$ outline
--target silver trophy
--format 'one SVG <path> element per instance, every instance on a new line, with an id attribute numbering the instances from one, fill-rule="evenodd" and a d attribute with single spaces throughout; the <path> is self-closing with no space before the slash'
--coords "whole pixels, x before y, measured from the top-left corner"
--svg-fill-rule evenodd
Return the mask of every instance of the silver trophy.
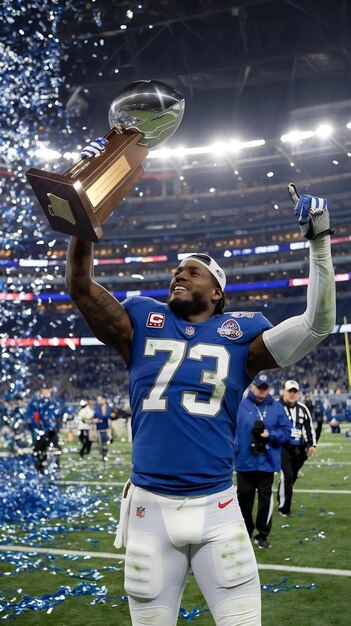
<path id="1" fill-rule="evenodd" d="M 27 171 L 26 175 L 53 230 L 97 242 L 103 236 L 102 225 L 111 213 L 130 192 L 145 172 L 141 164 L 148 154 L 149 149 L 159 146 L 172 136 L 182 120 L 185 105 L 183 96 L 170 86 L 159 81 L 142 80 L 133 83 L 119 93 L 110 106 L 108 118 L 111 130 L 104 136 L 107 141 L 105 148 L 100 154 L 81 160 L 61 175 L 32 168 Z"/>
<path id="2" fill-rule="evenodd" d="M 111 104 L 108 117 L 110 128 L 116 128 L 119 132 L 130 131 L 136 131 L 144 134 L 139 143 L 151 149 L 159 146 L 170 138 L 178 127 L 183 117 L 185 101 L 179 92 L 164 83 L 158 81 L 142 80 L 131 84 L 117 96 Z"/>

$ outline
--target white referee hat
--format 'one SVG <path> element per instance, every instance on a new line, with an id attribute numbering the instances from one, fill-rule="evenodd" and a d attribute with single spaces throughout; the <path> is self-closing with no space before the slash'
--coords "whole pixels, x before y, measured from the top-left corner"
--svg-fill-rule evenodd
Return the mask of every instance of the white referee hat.
<path id="1" fill-rule="evenodd" d="M 299 391 L 299 385 L 297 381 L 293 380 L 289 380 L 285 382 L 284 389 L 289 391 L 294 389 L 297 391 Z"/>

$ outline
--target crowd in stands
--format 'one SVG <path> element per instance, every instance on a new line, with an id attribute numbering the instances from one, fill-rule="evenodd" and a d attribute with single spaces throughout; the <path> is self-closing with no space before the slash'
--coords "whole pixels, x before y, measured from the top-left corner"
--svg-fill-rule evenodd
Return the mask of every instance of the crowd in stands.
<path id="1" fill-rule="evenodd" d="M 60 398 L 66 403 L 77 402 L 83 397 L 97 395 L 102 389 L 109 398 L 127 398 L 128 394 L 127 372 L 119 355 L 110 348 L 102 346 L 77 347 L 73 352 L 69 347 L 34 348 L 31 352 L 31 361 L 28 365 L 28 380 L 23 381 L 21 396 L 26 397 L 37 390 L 43 382 L 51 384 Z M 342 336 L 334 334 L 330 336 L 323 344 L 295 365 L 281 370 L 273 370 L 270 375 L 275 393 L 279 395 L 283 381 L 288 378 L 300 380 L 301 393 L 323 398 L 334 395 L 351 393 L 348 381 L 346 357 Z M 0 391 L 2 398 L 11 397 L 11 391 L 6 380 L 0 383 Z"/>
<path id="2" fill-rule="evenodd" d="M 176 268 L 178 252 L 210 252 L 224 266 L 228 279 L 228 286 L 240 287 L 240 283 L 306 277 L 308 270 L 306 250 L 297 248 L 291 251 L 286 244 L 302 241 L 296 226 L 285 183 L 267 185 L 252 173 L 253 180 L 233 179 L 232 169 L 212 183 L 216 191 L 209 193 L 208 176 L 202 172 L 189 174 L 186 184 L 178 187 L 157 184 L 146 176 L 140 187 L 145 196 L 130 195 L 110 217 L 106 235 L 96 246 L 96 259 L 103 261 L 95 269 L 97 278 L 110 291 L 167 289 L 171 272 Z M 48 247 L 44 237 L 29 236 L 12 246 L 4 246 L 0 256 L 4 264 L 0 268 L 0 287 L 3 292 L 17 291 L 32 292 L 38 297 L 31 302 L 17 302 L 15 315 L 9 305 L 3 306 L 2 337 L 86 337 L 92 334 L 68 298 L 64 301 L 40 300 L 40 291 L 65 295 L 64 276 L 67 240 L 55 232 L 55 244 Z M 25 403 L 44 381 L 52 385 L 57 396 L 65 403 L 75 404 L 87 395 L 95 396 L 102 391 L 117 404 L 128 400 L 127 375 L 119 356 L 106 346 L 68 348 L 37 348 L 3 352 L 2 378 L 0 382 L 0 398 L 5 402 L 19 392 Z M 332 395 L 350 393 L 345 354 L 344 335 L 335 334 L 294 367 L 272 373 L 275 394 L 279 395 L 283 379 L 299 379 L 303 394 L 325 399 Z M 312 162 L 304 175 L 303 190 L 307 193 L 318 189 L 319 195 L 327 195 L 333 208 L 333 225 L 336 229 L 333 256 L 336 272 L 345 275 L 345 280 L 337 283 L 337 323 L 341 324 L 350 311 L 351 293 L 347 278 L 350 266 L 349 237 L 351 222 L 349 176 L 325 175 L 313 170 Z M 304 311 L 307 286 L 227 290 L 227 310 L 261 311 L 273 324 Z M 17 267 L 15 261 L 20 258 L 25 260 L 40 259 L 53 263 L 46 273 L 40 267 Z M 168 260 L 161 262 L 120 262 L 125 256 L 166 255 Z M 255 254 L 252 248 L 272 244 L 285 244 L 279 251 Z M 47 241 L 52 240 L 52 232 L 47 225 Z M 6 260 L 14 262 L 13 266 L 6 267 Z M 45 279 L 50 271 L 52 279 Z"/>
<path id="3" fill-rule="evenodd" d="M 36 461 L 42 470 L 42 461 L 46 459 L 46 449 L 35 452 L 35 438 L 32 434 L 42 427 L 35 422 L 36 411 L 32 411 L 34 418 L 30 419 L 31 407 L 41 402 L 49 402 L 46 398 L 39 400 L 48 389 L 53 391 L 49 408 L 53 415 L 56 426 L 50 425 L 49 434 L 56 437 L 57 451 L 61 453 L 57 437 L 61 428 L 78 429 L 75 421 L 82 406 L 89 401 L 95 402 L 102 394 L 117 417 L 114 432 L 120 430 L 117 426 L 126 423 L 130 415 L 127 374 L 120 357 L 109 348 L 102 346 L 79 348 L 73 352 L 68 348 L 52 348 L 39 352 L 28 369 L 30 376 L 21 389 L 14 393 L 2 382 L 0 401 L 0 448 L 6 448 L 9 454 L 20 454 L 32 449 L 37 456 Z M 285 380 L 291 378 L 299 381 L 302 401 L 307 404 L 318 421 L 318 414 L 329 427 L 329 432 L 340 433 L 340 422 L 351 423 L 351 390 L 348 383 L 345 350 L 333 335 L 321 346 L 295 365 L 283 370 L 274 370 L 269 373 L 272 386 L 271 393 L 276 399 L 280 397 Z M 46 433 L 41 435 L 45 443 L 47 437 Z"/>

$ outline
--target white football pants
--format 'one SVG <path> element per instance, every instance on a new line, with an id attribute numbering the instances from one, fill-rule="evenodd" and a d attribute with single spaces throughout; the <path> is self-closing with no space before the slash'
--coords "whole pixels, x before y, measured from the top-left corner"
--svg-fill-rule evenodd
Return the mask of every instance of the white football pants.
<path id="1" fill-rule="evenodd" d="M 234 487 L 216 494 L 194 497 L 172 497 L 154 494 L 135 486 L 130 501 L 125 569 L 125 589 L 129 597 L 129 604 L 133 626 L 176 626 L 183 592 L 190 567 L 217 626 L 261 626 L 260 584 L 255 556 L 239 507 Z"/>

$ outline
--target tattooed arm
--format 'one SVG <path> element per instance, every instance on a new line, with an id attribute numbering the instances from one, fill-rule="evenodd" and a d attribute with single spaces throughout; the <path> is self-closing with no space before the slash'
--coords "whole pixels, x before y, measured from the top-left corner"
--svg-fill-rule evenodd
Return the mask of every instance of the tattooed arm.
<path id="1" fill-rule="evenodd" d="M 130 358 L 130 349 L 133 330 L 130 318 L 124 308 L 112 294 L 94 280 L 93 271 L 93 243 L 71 237 L 68 247 L 66 273 L 66 288 L 73 301 L 83 316 L 89 327 L 97 339 L 117 350 L 127 366 Z"/>

